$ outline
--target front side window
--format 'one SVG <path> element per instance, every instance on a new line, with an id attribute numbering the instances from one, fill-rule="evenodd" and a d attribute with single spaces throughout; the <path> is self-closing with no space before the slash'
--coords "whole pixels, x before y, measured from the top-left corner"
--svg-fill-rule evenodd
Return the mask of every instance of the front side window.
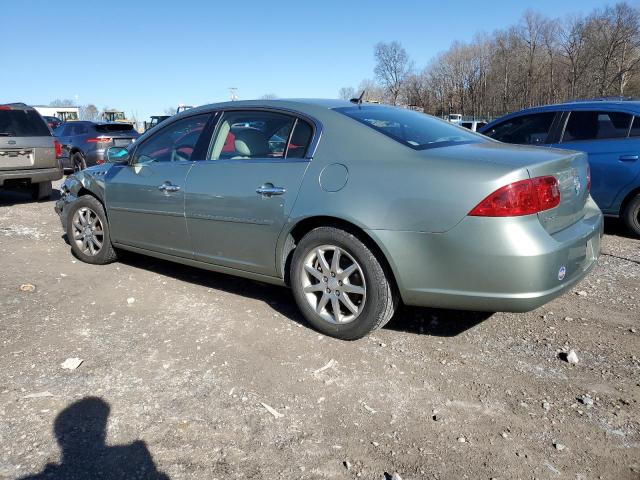
<path id="1" fill-rule="evenodd" d="M 303 150 L 301 155 L 302 157 L 309 141 L 301 130 L 300 138 L 294 146 L 293 144 L 292 128 L 303 121 L 297 121 L 295 117 L 289 115 L 267 111 L 230 111 L 224 113 L 221 119 L 208 157 L 210 160 L 229 159 L 284 158 L 287 153 L 287 148 L 292 149 L 288 157 L 294 156 L 293 151 L 299 154 L 299 149 Z"/>
<path id="2" fill-rule="evenodd" d="M 481 137 L 462 128 L 447 122 L 422 113 L 398 108 L 382 106 L 361 105 L 357 106 L 336 108 L 335 111 L 345 115 L 389 137 L 406 146 L 419 150 L 462 143 L 474 143 L 484 141 Z"/>
<path id="3" fill-rule="evenodd" d="M 134 163 L 185 161 L 195 160 L 192 155 L 210 117 L 209 113 L 182 119 L 171 124 L 162 129 L 141 144 L 135 153 Z"/>
<path id="4" fill-rule="evenodd" d="M 562 142 L 617 138 L 624 138 L 628 134 L 632 119 L 632 115 L 625 113 L 601 111 L 572 111 L 567 122 L 562 140 Z"/>
<path id="5" fill-rule="evenodd" d="M 534 145 L 547 143 L 550 130 L 555 116 L 555 112 L 545 112 L 533 114 L 513 117 L 498 124 L 483 133 L 485 135 L 502 142 L 516 144 Z"/>

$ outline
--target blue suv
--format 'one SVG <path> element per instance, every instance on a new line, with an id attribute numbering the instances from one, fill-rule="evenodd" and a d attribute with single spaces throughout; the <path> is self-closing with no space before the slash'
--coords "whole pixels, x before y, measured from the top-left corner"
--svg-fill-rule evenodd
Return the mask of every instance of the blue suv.
<path id="1" fill-rule="evenodd" d="M 605 215 L 620 217 L 632 233 L 640 238 L 640 101 L 620 99 L 596 99 L 530 108 L 504 116 L 484 126 L 479 132 L 502 142 L 527 145 L 535 145 L 583 151 L 588 154 L 592 178 L 591 195 Z"/>

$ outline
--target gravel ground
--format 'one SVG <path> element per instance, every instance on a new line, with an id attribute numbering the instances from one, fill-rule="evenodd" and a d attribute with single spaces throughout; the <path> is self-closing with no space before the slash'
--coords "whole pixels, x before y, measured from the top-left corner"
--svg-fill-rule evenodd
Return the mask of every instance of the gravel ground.
<path id="1" fill-rule="evenodd" d="M 40 474 L 40 478 L 296 479 L 459 479 L 570 478 L 639 479 L 640 471 L 640 241 L 626 237 L 617 223 L 608 222 L 599 266 L 579 286 L 541 309 L 525 314 L 483 314 L 423 309 L 403 309 L 387 327 L 358 342 L 343 342 L 320 335 L 303 324 L 288 290 L 129 254 L 110 266 L 91 266 L 75 260 L 64 240 L 52 202 L 32 203 L 24 195 L 0 193 L 0 480 Z M 60 365 L 70 358 L 83 359 L 79 367 L 67 370 Z M 560 358 L 572 349 L 579 357 L 576 365 Z"/>

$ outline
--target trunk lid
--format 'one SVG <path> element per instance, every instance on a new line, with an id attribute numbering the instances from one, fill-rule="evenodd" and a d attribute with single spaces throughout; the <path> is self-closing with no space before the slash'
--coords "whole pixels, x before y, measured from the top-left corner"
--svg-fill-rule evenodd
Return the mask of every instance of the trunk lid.
<path id="1" fill-rule="evenodd" d="M 584 216 L 584 208 L 589 196 L 589 192 L 587 188 L 589 171 L 587 155 L 580 152 L 554 150 L 559 153 L 558 159 L 531 165 L 527 167 L 531 177 L 536 177 L 550 175 L 557 179 L 560 192 L 560 204 L 555 208 L 538 213 L 538 217 L 545 230 L 551 234 L 555 233 L 579 221 Z"/>
<path id="2" fill-rule="evenodd" d="M 454 175 L 459 178 L 461 195 L 469 199 L 469 204 L 464 206 L 465 212 L 457 211 L 448 213 L 465 215 L 483 199 L 498 189 L 512 182 L 528 178 L 551 175 L 557 179 L 560 192 L 560 204 L 554 208 L 537 214 L 541 224 L 548 233 L 553 234 L 579 221 L 584 216 L 584 208 L 589 196 L 587 189 L 588 161 L 585 153 L 551 148 L 511 145 L 491 140 L 485 142 L 432 149 L 419 152 L 422 156 L 441 160 L 446 169 L 442 174 Z M 483 163 L 485 168 L 478 168 Z"/>

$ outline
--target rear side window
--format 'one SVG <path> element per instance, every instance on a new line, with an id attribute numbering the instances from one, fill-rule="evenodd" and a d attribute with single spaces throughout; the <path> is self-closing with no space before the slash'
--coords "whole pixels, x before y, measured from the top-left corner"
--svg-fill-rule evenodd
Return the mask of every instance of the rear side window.
<path id="1" fill-rule="evenodd" d="M 483 138 L 462 128 L 422 113 L 399 108 L 380 106 L 362 105 L 360 106 L 335 108 L 335 111 L 345 115 L 413 149 L 419 150 L 461 143 L 482 142 Z"/>
<path id="2" fill-rule="evenodd" d="M 514 117 L 499 123 L 487 131 L 483 132 L 483 134 L 501 142 L 516 144 L 523 144 L 534 145 L 547 143 L 550 130 L 555 116 L 555 112 L 544 112 Z"/>
<path id="3" fill-rule="evenodd" d="M 617 138 L 622 138 L 627 137 L 632 119 L 630 114 L 616 112 L 596 111 L 572 111 L 567 122 L 562 140 L 562 142 Z"/>
<path id="4" fill-rule="evenodd" d="M 51 136 L 51 133 L 47 125 L 39 114 L 34 110 L 0 110 L 0 136 L 30 137 L 47 136 Z"/>
<path id="5" fill-rule="evenodd" d="M 298 119 L 294 127 L 294 129 L 289 142 L 286 157 L 289 158 L 303 158 L 305 155 L 311 141 L 313 134 L 313 128 L 305 121 Z"/>
<path id="6" fill-rule="evenodd" d="M 263 111 L 229 111 L 224 113 L 219 123 L 209 156 L 209 160 L 220 160 L 229 159 L 238 160 L 258 158 L 266 159 L 273 158 L 284 158 L 287 148 L 292 129 L 296 121 L 295 117 L 275 112 Z"/>
<path id="7" fill-rule="evenodd" d="M 640 117 L 636 116 L 633 121 L 629 134 L 630 137 L 640 137 Z"/>

